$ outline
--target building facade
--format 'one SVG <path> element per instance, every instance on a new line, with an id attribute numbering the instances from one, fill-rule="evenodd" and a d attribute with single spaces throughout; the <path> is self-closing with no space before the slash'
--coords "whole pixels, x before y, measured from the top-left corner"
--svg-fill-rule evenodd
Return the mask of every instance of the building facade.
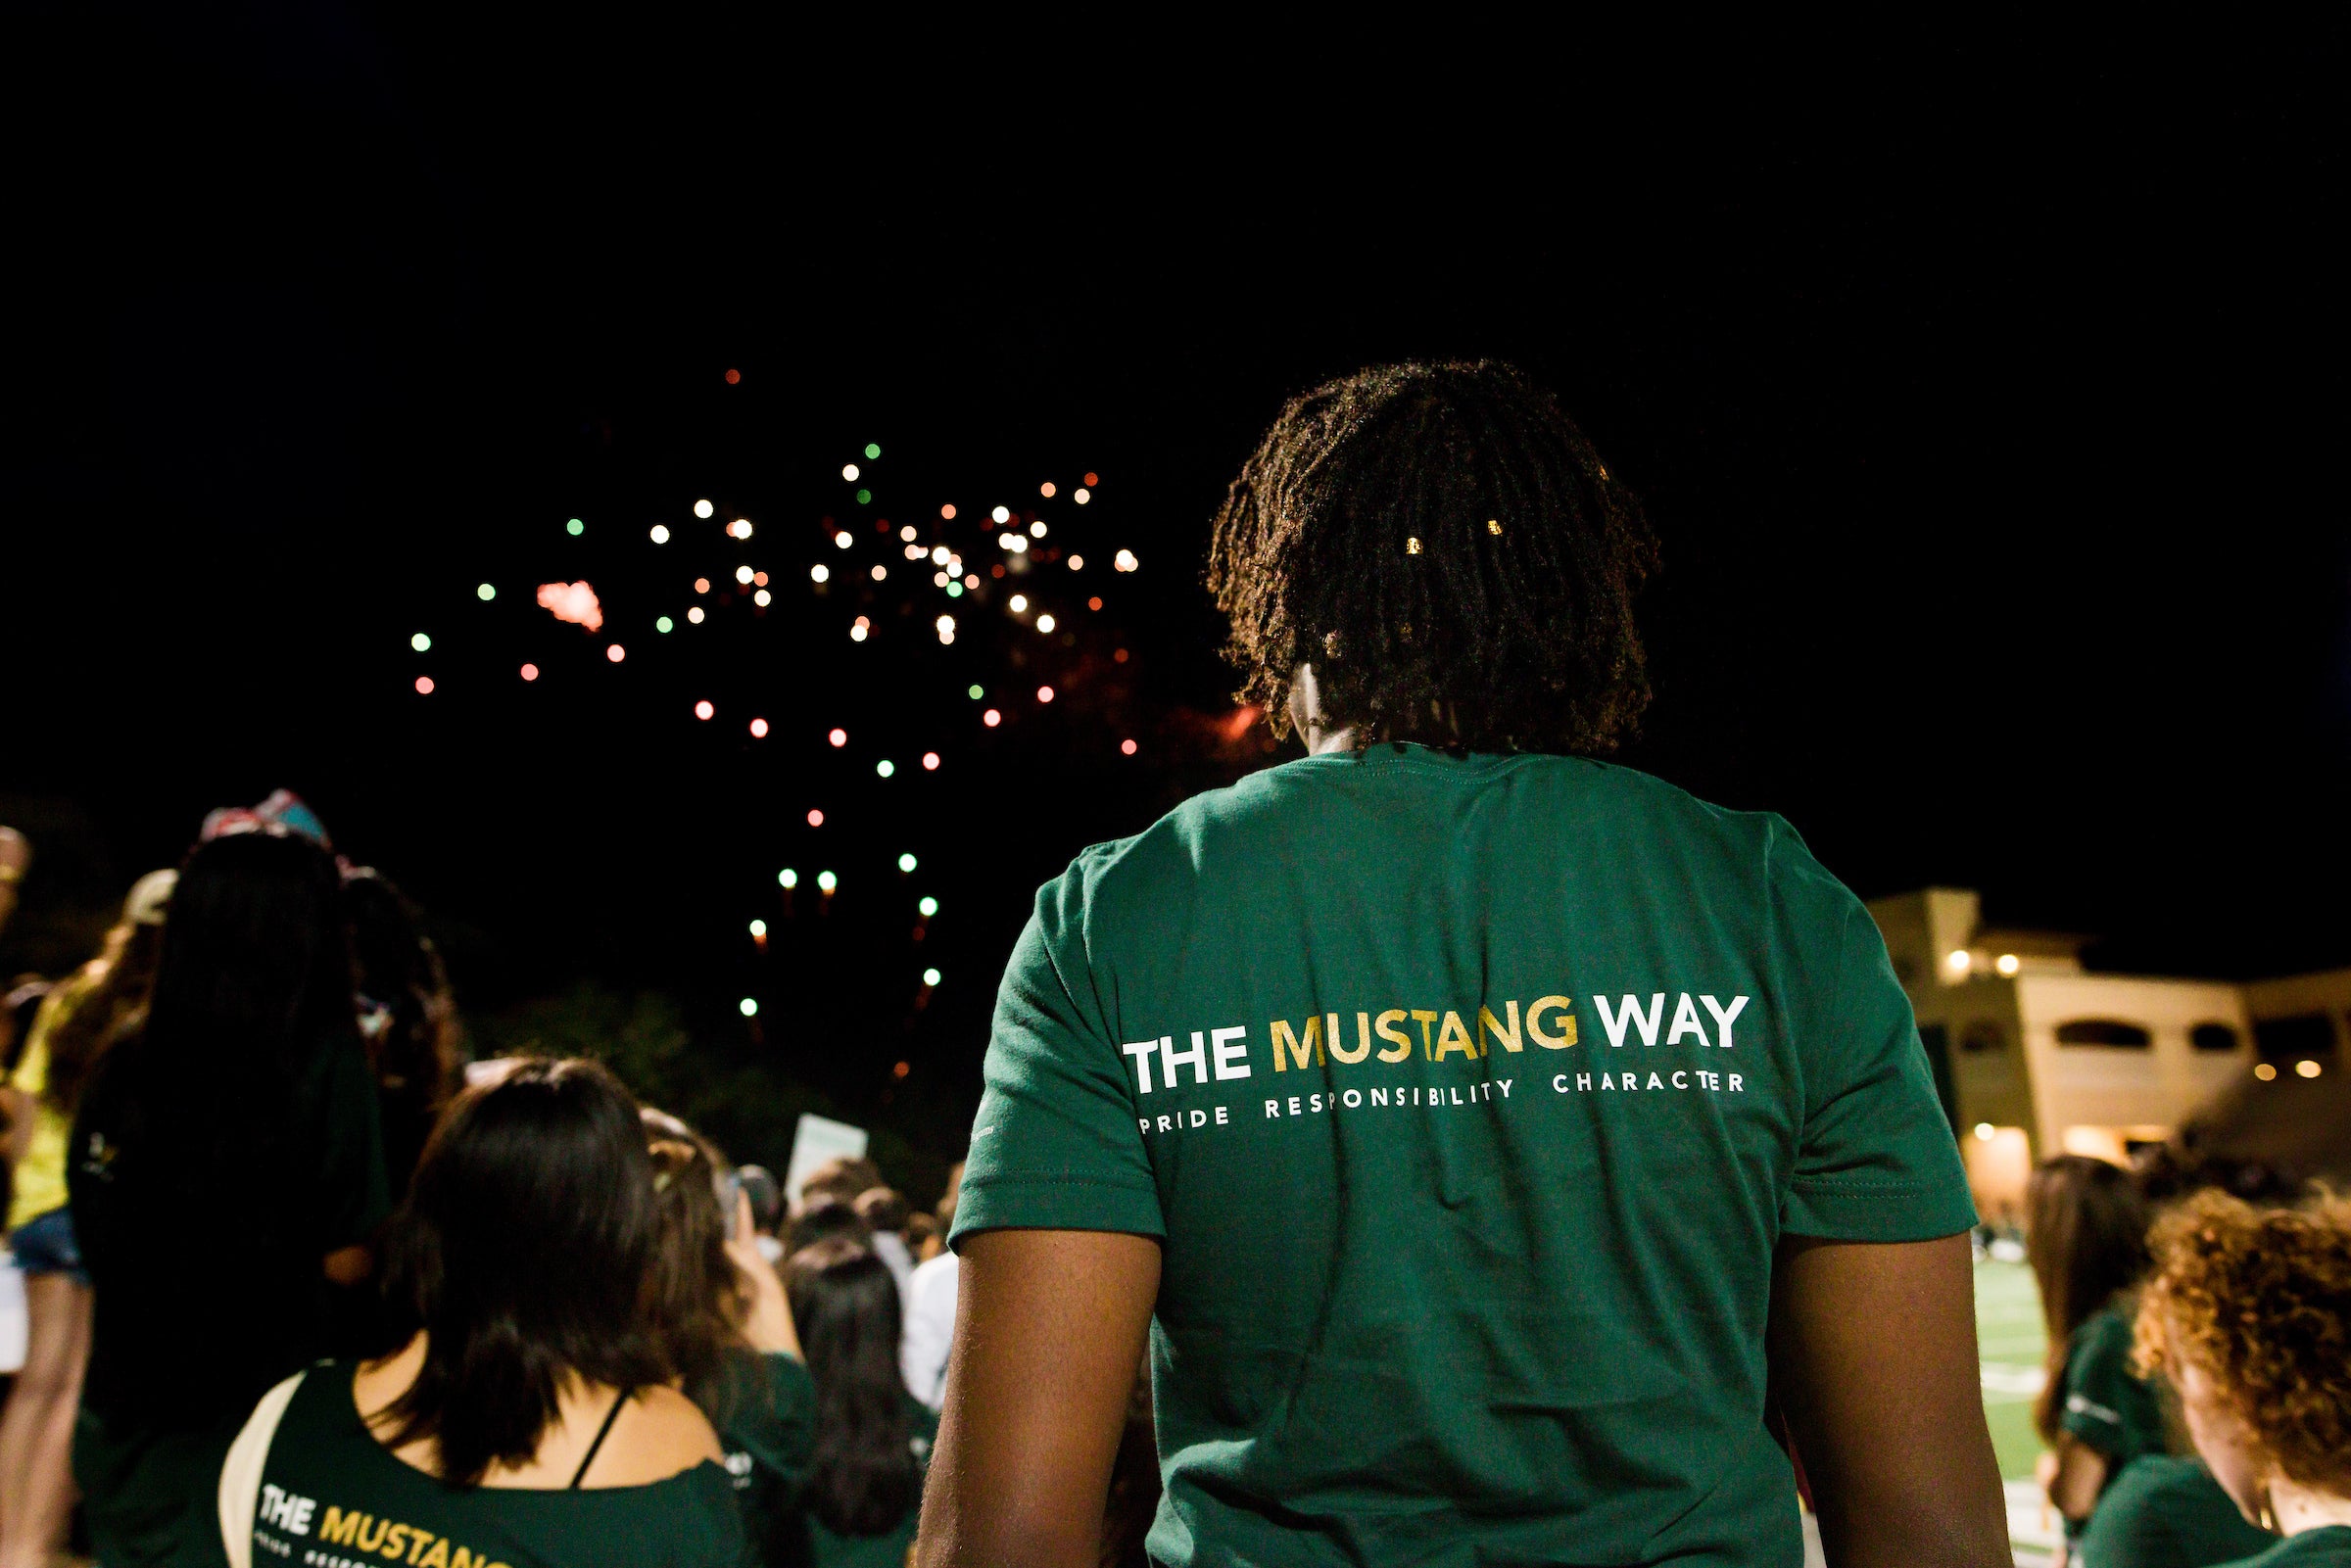
<path id="1" fill-rule="evenodd" d="M 1943 1105 L 1964 1152 L 1980 1213 L 1994 1224 L 2020 1219 L 2025 1181 L 2037 1160 L 2063 1151 L 2128 1164 L 2136 1149 L 2168 1140 L 2197 1112 L 2247 1086 L 2320 1079 L 2351 1053 L 2351 969 L 2239 984 L 2227 981 L 2107 974 L 2085 971 L 2080 935 L 1986 927 L 1979 893 L 1933 887 L 1869 903 L 1913 1008 Z"/>

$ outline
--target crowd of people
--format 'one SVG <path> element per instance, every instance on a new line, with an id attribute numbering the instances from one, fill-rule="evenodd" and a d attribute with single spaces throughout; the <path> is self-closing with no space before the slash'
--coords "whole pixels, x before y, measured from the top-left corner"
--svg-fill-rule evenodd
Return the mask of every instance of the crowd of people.
<path id="1" fill-rule="evenodd" d="M 2266 1565 L 2342 1562 L 2351 1547 L 2351 1202 L 2324 1192 L 2304 1199 L 2276 1183 L 2255 1183 L 2252 1201 L 2222 1186 L 2183 1183 L 2168 1160 L 2135 1173 L 2094 1158 L 2060 1155 L 2037 1168 L 2028 1191 L 2028 1247 L 2049 1336 L 2047 1377 L 2034 1414 L 2045 1444 L 2039 1477 L 2065 1529 L 2058 1568 L 2198 1568 L 2253 1560 Z"/>
<path id="2" fill-rule="evenodd" d="M 139 879 L 97 956 L 54 984 L 26 976 L 4 1014 L 10 1247 L 25 1282 L 26 1354 L 0 1415 L 0 1564 L 48 1565 L 79 1527 L 97 1560 L 111 1565 L 403 1560 L 423 1568 L 611 1563 L 876 1565 L 908 1561 L 944 1387 L 955 1309 L 954 1177 L 936 1210 L 915 1209 L 867 1159 L 838 1159 L 809 1173 L 795 1196 L 586 1060 L 465 1061 L 447 975 L 416 909 L 380 872 L 339 860 L 318 818 L 283 791 L 256 808 L 215 812 L 181 865 Z M 1135 1562 L 1157 1491 L 1144 1398 L 1136 1462 L 1122 1467 L 1102 1560 Z M 13 901 L 28 846 L 6 834 L 0 889 Z"/>
<path id="3" fill-rule="evenodd" d="M 916 1210 L 867 1159 L 838 1159 L 809 1174 L 796 1197 L 584 1060 L 463 1064 L 448 980 L 415 908 L 377 871 L 340 864 L 301 802 L 282 795 L 252 811 L 216 814 L 182 866 L 139 879 L 97 956 L 54 984 L 21 983 L 7 1007 L 9 1246 L 26 1280 L 26 1355 L 0 1417 L 0 1568 L 49 1563 L 80 1503 L 91 1547 L 105 1564 L 252 1562 L 255 1540 L 365 1558 L 401 1528 L 416 1564 L 638 1561 L 648 1538 L 679 1563 L 900 1564 L 909 1561 L 955 1324 L 959 1259 L 947 1248 L 961 1165 L 935 1210 Z M 2050 1335 L 2041 1480 L 2081 1568 L 2195 1568 L 2252 1558 L 2285 1564 L 2312 1524 L 2351 1520 L 2351 1202 L 2273 1191 L 2244 1197 L 2063 1155 L 2039 1167 L 2029 1192 L 2029 1248 Z M 1140 1380 L 1107 1512 L 1103 1562 L 1138 1562 L 1158 1490 L 1147 1383 Z"/>
<path id="4" fill-rule="evenodd" d="M 1508 364 L 1376 366 L 1293 399 L 1236 479 L 1214 527 L 1210 578 L 1250 700 L 1308 754 L 1184 803 L 1133 838 L 1088 849 L 1040 893 L 999 988 L 967 1169 L 926 1214 L 862 1161 L 835 1161 L 789 1194 L 587 1060 L 460 1061 L 448 984 L 416 913 L 382 877 L 338 862 L 317 818 L 290 795 L 215 814 L 180 866 L 138 882 L 98 957 L 60 983 L 11 995 L 11 1249 L 27 1281 L 27 1357 L 0 1421 L 0 1568 L 42 1562 L 78 1510 L 102 1563 L 539 1568 L 630 1564 L 1302 1564 L 1357 1568 L 1566 1561 L 1784 1568 L 1802 1553 L 1801 1494 L 1832 1568 L 1992 1568 L 2012 1561 L 1973 1324 L 1969 1182 L 1906 997 L 1866 908 L 1770 813 L 1723 811 L 1635 770 L 1600 764 L 1650 699 L 1634 600 L 1657 554 L 1638 502 L 1547 391 Z M 2087 1568 L 2351 1568 L 2351 1205 L 2336 1197 L 2197 1190 L 2061 1156 L 2031 1185 L 2028 1244 L 2049 1323 L 2044 1486 Z M 0 833 L 0 918 L 25 863 L 23 841 Z"/>

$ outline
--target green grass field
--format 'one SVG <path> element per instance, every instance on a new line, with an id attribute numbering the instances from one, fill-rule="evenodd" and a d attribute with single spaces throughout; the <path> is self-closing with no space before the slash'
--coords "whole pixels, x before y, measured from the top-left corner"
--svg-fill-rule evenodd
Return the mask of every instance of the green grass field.
<path id="1" fill-rule="evenodd" d="M 2046 1343 L 2038 1295 L 2030 1270 L 2024 1264 L 1986 1260 L 1976 1264 L 1976 1299 L 1983 1392 L 1987 1416 L 2004 1478 L 2030 1480 L 2042 1446 L 2031 1423 L 2032 1403 L 2040 1386 Z"/>

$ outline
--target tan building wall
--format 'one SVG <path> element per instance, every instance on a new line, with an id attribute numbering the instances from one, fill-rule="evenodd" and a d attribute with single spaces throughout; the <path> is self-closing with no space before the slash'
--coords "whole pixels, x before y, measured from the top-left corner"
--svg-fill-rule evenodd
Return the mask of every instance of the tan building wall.
<path id="1" fill-rule="evenodd" d="M 2247 1077 L 2255 1059 L 2251 1024 L 2256 1017 L 2326 1010 L 2339 1032 L 2351 1035 L 2351 970 L 2241 987 L 2226 982 L 2087 974 L 2080 963 L 2081 938 L 2058 933 L 1983 928 L 1978 895 L 1962 889 L 1926 889 L 1870 903 L 1943 1081 L 1981 1212 L 1992 1220 L 2018 1218 L 2026 1176 L 2035 1163 L 2064 1150 L 2124 1162 L 2135 1145 L 2167 1139 L 2193 1114 Z M 2145 1045 L 2064 1042 L 2059 1033 L 2128 1037 L 2143 1030 Z"/>
<path id="2" fill-rule="evenodd" d="M 2224 982 L 2079 974 L 2021 976 L 2014 981 L 2028 1069 L 2036 1086 L 2033 1126 L 2038 1149 L 2121 1157 L 2131 1142 L 2164 1141 L 2195 1111 L 2244 1075 L 2254 1063 L 2249 1022 L 2240 988 Z M 2147 1030 L 2152 1040 L 2144 1050 L 2059 1042 L 2063 1024 L 2110 1020 Z M 2233 1044 L 2228 1050 L 2197 1050 L 2190 1031 L 2214 1023 L 2225 1025 Z"/>

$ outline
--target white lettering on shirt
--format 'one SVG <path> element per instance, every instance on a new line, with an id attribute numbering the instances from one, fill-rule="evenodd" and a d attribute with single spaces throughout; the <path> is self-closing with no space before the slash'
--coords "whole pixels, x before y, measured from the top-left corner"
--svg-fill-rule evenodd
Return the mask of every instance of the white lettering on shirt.
<path id="1" fill-rule="evenodd" d="M 1719 1044 L 1722 1049 L 1730 1049 L 1733 1043 L 1732 1034 L 1732 1024 L 1749 1001 L 1748 995 L 1737 995 L 1726 1012 L 1712 995 L 1702 995 L 1700 999 L 1716 1020 L 1720 1032 Z"/>
<path id="2" fill-rule="evenodd" d="M 1152 1092 L 1152 1086 L 1149 1059 L 1152 1053 L 1158 1050 L 1163 1042 L 1147 1040 L 1142 1042 L 1127 1043 L 1122 1046 L 1122 1052 L 1136 1059 L 1140 1093 Z"/>
<path id="3" fill-rule="evenodd" d="M 1689 992 L 1683 992 L 1679 994 L 1671 1026 L 1667 1036 L 1667 1045 L 1679 1044 L 1686 1036 L 1695 1037 L 1703 1045 L 1709 1044 Z"/>
<path id="4" fill-rule="evenodd" d="M 260 1522 L 275 1525 L 293 1535 L 306 1536 L 310 1534 L 310 1523 L 316 1506 L 316 1499 L 288 1494 L 274 1485 L 263 1485 L 259 1510 Z"/>
<path id="5" fill-rule="evenodd" d="M 1160 1042 L 1161 1073 L 1164 1084 L 1171 1089 L 1176 1087 L 1176 1067 L 1188 1064 L 1195 1072 L 1195 1085 L 1207 1081 L 1206 1044 L 1203 1032 L 1196 1030 L 1190 1032 L 1191 1046 L 1186 1050 L 1178 1052 L 1173 1048 L 1173 1036 L 1163 1036 Z"/>
<path id="6" fill-rule="evenodd" d="M 1235 1043 L 1246 1038 L 1246 1027 L 1213 1029 L 1212 1035 L 1215 1077 L 1220 1080 L 1248 1077 L 1250 1072 L 1245 1044 Z"/>
<path id="7" fill-rule="evenodd" d="M 1636 997 L 1628 994 L 1620 997 L 1621 1011 L 1611 1017 L 1607 999 L 1597 995 L 1593 998 L 1611 1047 L 1622 1048 L 1628 1024 L 1638 1027 L 1644 1045 L 1654 1046 L 1656 1042 L 1663 1010 L 1664 993 L 1653 993 L 1646 1015 L 1641 1011 Z"/>

